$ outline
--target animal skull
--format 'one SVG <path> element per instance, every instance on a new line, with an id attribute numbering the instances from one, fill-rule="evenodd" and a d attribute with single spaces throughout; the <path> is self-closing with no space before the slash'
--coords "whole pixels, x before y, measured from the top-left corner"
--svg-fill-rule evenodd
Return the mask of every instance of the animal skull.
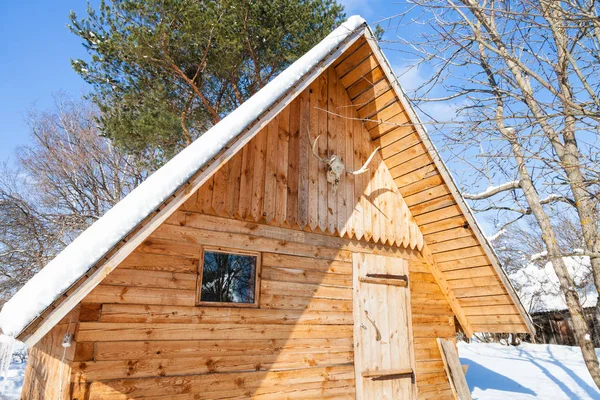
<path id="1" fill-rule="evenodd" d="M 356 176 L 364 173 L 368 171 L 367 167 L 379 149 L 381 147 L 377 147 L 372 153 L 361 168 L 354 171 L 347 168 L 339 157 L 335 153 L 329 158 L 324 158 L 319 155 L 317 146 L 320 135 L 316 137 L 314 143 L 310 143 L 310 133 L 308 139 L 312 149 L 313 155 L 322 162 L 327 165 L 327 182 L 331 184 L 335 193 L 341 177 L 343 173 L 348 173 Z"/>

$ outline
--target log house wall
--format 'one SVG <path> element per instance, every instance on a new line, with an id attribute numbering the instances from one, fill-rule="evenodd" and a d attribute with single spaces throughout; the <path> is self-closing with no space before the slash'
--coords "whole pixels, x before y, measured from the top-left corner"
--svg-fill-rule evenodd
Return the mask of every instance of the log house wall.
<path id="1" fill-rule="evenodd" d="M 27 363 L 21 395 L 21 399 L 70 399 L 71 363 L 74 358 L 76 343 L 74 340 L 71 347 L 65 349 L 62 345 L 63 338 L 67 332 L 74 334 L 78 326 L 79 308 L 76 308 L 62 320 L 34 346 L 29 349 Z"/>
<path id="2" fill-rule="evenodd" d="M 454 337 L 453 315 L 432 276 L 418 259 L 418 254 L 361 241 L 355 241 L 182 211 L 177 213 L 88 296 L 82 305 L 82 315 L 72 376 L 75 391 L 72 398 L 107 399 L 136 398 L 223 398 L 237 394 L 241 397 L 276 398 L 280 396 L 354 398 L 352 328 L 352 272 L 351 255 L 354 250 L 414 259 L 410 264 L 410 274 L 417 383 L 420 399 L 452 398 L 435 337 Z M 196 307 L 194 301 L 195 269 L 199 261 L 199 245 L 216 246 L 225 243 L 230 247 L 264 252 L 259 300 L 260 308 Z M 281 379 L 289 380 L 288 392 L 282 392 Z"/>
<path id="3" fill-rule="evenodd" d="M 444 369 L 442 358 L 437 342 L 437 338 L 454 339 L 456 334 L 456 329 L 454 321 L 454 314 L 429 269 L 421 260 L 412 260 L 409 264 L 413 334 L 416 365 L 416 380 L 419 399 L 452 400 L 454 397 Z"/>
<path id="4" fill-rule="evenodd" d="M 410 268 L 417 379 L 419 399 L 451 397 L 435 338 L 454 336 L 453 314 L 431 274 L 416 259 L 423 238 L 384 164 L 377 154 L 369 173 L 355 177 L 343 177 L 335 193 L 325 180 L 325 166 L 313 156 L 306 135 L 310 131 L 313 138 L 320 134 L 320 155 L 341 155 L 349 168 L 358 168 L 374 148 L 362 122 L 351 119 L 353 108 L 333 69 L 329 69 L 262 131 L 146 241 L 92 291 L 81 304 L 81 315 L 71 375 L 73 399 L 169 398 L 173 399 L 253 398 L 355 398 L 354 390 L 351 252 L 362 251 L 414 259 Z M 202 244 L 263 252 L 259 308 L 195 307 L 196 276 Z"/>

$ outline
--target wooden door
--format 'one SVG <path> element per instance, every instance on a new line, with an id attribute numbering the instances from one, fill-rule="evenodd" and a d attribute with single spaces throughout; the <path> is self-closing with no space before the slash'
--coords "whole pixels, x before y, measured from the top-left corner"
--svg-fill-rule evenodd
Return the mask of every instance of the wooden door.
<path id="1" fill-rule="evenodd" d="M 361 400 L 376 399 L 416 399 L 416 389 L 414 371 L 414 358 L 412 334 L 407 260 L 377 255 L 354 253 L 353 258 L 353 297 L 356 397 Z"/>

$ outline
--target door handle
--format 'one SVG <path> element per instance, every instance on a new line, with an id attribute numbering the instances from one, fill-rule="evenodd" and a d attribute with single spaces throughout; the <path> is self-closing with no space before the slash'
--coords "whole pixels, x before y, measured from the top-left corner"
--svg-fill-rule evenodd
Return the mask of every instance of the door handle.
<path id="1" fill-rule="evenodd" d="M 382 337 L 381 338 L 381 334 L 376 324 L 369 316 L 369 314 L 367 310 L 365 308 L 364 312 L 367 319 L 373 326 L 376 332 L 376 341 L 380 341 Z"/>

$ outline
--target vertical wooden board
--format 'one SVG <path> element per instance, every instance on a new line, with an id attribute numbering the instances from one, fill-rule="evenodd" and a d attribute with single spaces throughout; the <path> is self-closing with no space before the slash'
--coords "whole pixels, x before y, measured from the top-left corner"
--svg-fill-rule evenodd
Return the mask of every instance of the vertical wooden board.
<path id="1" fill-rule="evenodd" d="M 458 355 L 454 342 L 450 340 L 439 338 L 437 340 L 445 370 L 449 380 L 453 392 L 456 398 L 460 400 L 471 400 L 472 398 Z"/>
<path id="2" fill-rule="evenodd" d="M 240 182 L 240 196 L 237 210 L 237 214 L 240 218 L 245 220 L 251 215 L 252 203 L 252 185 L 254 168 L 255 142 L 256 138 L 254 138 L 242 149 L 242 160 Z"/>
<path id="3" fill-rule="evenodd" d="M 378 282 L 363 282 L 360 277 L 367 277 L 367 274 L 381 274 L 404 275 L 408 273 L 407 262 L 398 258 L 367 254 L 353 254 L 353 309 L 354 323 L 356 392 L 359 399 L 416 399 L 414 386 L 410 377 L 395 377 L 391 376 L 387 379 L 377 380 L 367 378 L 362 374 L 378 372 L 385 376 L 397 370 L 414 371 L 413 343 L 410 328 L 410 289 Z"/>
<path id="4" fill-rule="evenodd" d="M 383 182 L 385 193 L 384 192 L 385 215 L 385 228 L 387 241 L 388 245 L 393 245 L 395 236 L 393 212 L 395 204 L 399 204 L 399 198 L 395 194 L 391 185 L 391 179 L 386 168 L 384 163 L 381 164 L 385 167 L 382 170 L 382 174 Z"/>
<path id="5" fill-rule="evenodd" d="M 346 213 L 346 204 L 347 200 L 346 197 L 348 182 L 351 178 L 344 172 L 340 177 L 340 183 L 337 192 L 337 230 L 340 236 L 344 236 L 346 233 L 346 225 L 348 221 L 348 217 Z M 348 169 L 348 159 L 346 156 L 346 130 L 345 130 L 347 118 L 343 117 L 338 118 L 337 141 L 337 149 L 338 155 L 346 167 Z M 338 84 L 338 91 L 343 90 Z M 344 108 L 341 109 L 342 115 Z M 339 99 L 342 96 L 338 96 Z"/>
<path id="6" fill-rule="evenodd" d="M 338 92 L 338 83 L 335 75 L 335 71 L 332 67 L 327 70 L 327 83 L 328 87 L 327 92 L 327 133 L 326 137 L 327 149 L 326 154 L 328 159 L 334 155 L 338 155 L 337 138 L 340 118 L 337 116 L 338 110 L 337 96 Z M 327 227 L 329 232 L 333 234 L 337 229 L 337 192 L 332 184 L 327 184 Z M 340 184 L 342 177 L 340 176 Z"/>
<path id="7" fill-rule="evenodd" d="M 373 362 L 383 370 L 391 370 L 391 356 L 394 351 L 392 349 L 392 337 L 393 333 L 390 322 L 398 322 L 396 321 L 389 321 L 389 303 L 399 289 L 397 287 L 391 291 L 392 297 L 388 297 L 389 285 L 363 284 L 363 289 L 368 289 L 369 295 L 369 299 L 365 307 L 365 311 L 368 307 L 370 317 L 377 326 L 381 334 L 381 340 L 378 342 L 372 342 Z M 387 274 L 386 265 L 386 257 L 380 257 L 372 258 L 367 272 L 378 274 Z M 396 397 L 392 394 L 393 381 L 389 380 L 380 382 L 381 388 L 381 393 L 384 398 L 392 399 Z"/>
<path id="8" fill-rule="evenodd" d="M 364 236 L 366 240 L 370 240 L 374 237 L 372 220 L 373 208 L 371 201 L 370 194 L 371 187 L 370 184 L 371 181 L 372 169 L 369 169 L 365 174 L 361 174 L 363 181 L 363 195 L 364 213 L 363 218 Z M 362 158 L 361 166 L 366 161 L 370 154 L 371 148 L 371 139 L 368 132 L 364 127 L 364 124 L 361 123 L 361 127 L 360 131 L 361 137 L 361 160 Z"/>
<path id="9" fill-rule="evenodd" d="M 381 169 L 380 173 L 382 196 L 381 195 L 382 200 L 383 222 L 383 230 L 385 237 L 385 243 L 390 244 L 390 240 L 392 239 L 390 228 L 391 228 L 390 206 L 391 198 L 390 194 L 389 187 L 386 180 L 386 168 L 384 163 L 382 161 L 380 169 Z"/>
<path id="10" fill-rule="evenodd" d="M 337 107 L 336 113 L 342 116 L 337 118 L 336 137 L 337 135 L 337 155 L 347 169 L 348 167 L 346 152 L 346 143 L 347 139 L 346 126 L 348 120 L 347 115 L 348 105 L 344 100 L 345 89 L 337 81 L 337 76 L 334 69 L 333 75 L 336 79 L 336 90 L 335 103 Z M 337 230 L 340 236 L 346 235 L 347 215 L 346 211 L 347 193 L 347 185 L 351 178 L 344 172 L 340 177 L 340 181 L 337 192 Z"/>
<path id="11" fill-rule="evenodd" d="M 267 129 L 265 126 L 255 137 L 253 150 L 254 154 L 254 167 L 252 187 L 252 216 L 256 222 L 263 219 L 264 201 L 265 175 L 266 163 L 266 153 Z"/>
<path id="12" fill-rule="evenodd" d="M 299 109 L 298 163 L 298 198 L 297 202 L 298 210 L 298 224 L 302 230 L 308 224 L 309 206 L 309 184 L 310 178 L 309 167 L 310 163 L 309 159 L 310 155 L 309 133 L 310 127 L 310 94 L 311 86 L 300 94 L 299 99 L 300 108 Z"/>
<path id="13" fill-rule="evenodd" d="M 310 112 L 318 113 L 318 134 L 320 138 L 318 145 L 318 151 L 321 157 L 327 156 L 327 137 L 328 115 L 327 110 L 328 100 L 328 86 L 327 71 L 324 71 L 318 79 L 319 85 L 318 89 L 317 104 Z M 318 224 L 320 231 L 326 232 L 328 225 L 328 197 L 329 185 L 326 179 L 326 165 L 315 158 L 318 166 L 318 185 L 319 189 L 318 196 Z"/>
<path id="14" fill-rule="evenodd" d="M 381 230 L 380 232 L 381 222 L 380 224 L 381 215 L 379 205 L 379 201 L 376 190 L 377 190 L 377 172 L 378 170 L 372 167 L 366 174 L 369 178 L 367 189 L 368 196 L 369 202 L 371 206 L 371 220 L 372 238 L 375 242 L 379 242 L 381 239 Z"/>
<path id="15" fill-rule="evenodd" d="M 230 174 L 230 169 L 231 165 L 229 161 L 219 168 L 216 172 L 214 176 L 214 180 L 213 195 L 212 204 L 214 209 L 218 215 L 222 216 L 226 216 L 226 204 L 227 188 L 229 180 Z"/>
<path id="16" fill-rule="evenodd" d="M 298 187 L 300 175 L 299 167 L 300 161 L 299 141 L 300 137 L 300 119 L 301 97 L 297 97 L 290 105 L 289 132 L 289 144 L 288 157 L 289 163 L 287 175 L 287 206 L 286 215 L 287 221 L 292 228 L 298 223 L 298 205 L 299 189 Z M 304 174 L 303 179 L 306 179 Z"/>
<path id="17" fill-rule="evenodd" d="M 387 242 L 389 245 L 393 245 L 395 237 L 394 220 L 394 205 L 400 202 L 399 198 L 397 196 L 393 191 L 391 183 L 392 181 L 387 168 L 382 161 L 382 178 L 384 193 L 385 217 L 385 227 Z"/>
<path id="18" fill-rule="evenodd" d="M 353 265 L 353 313 L 354 325 L 353 329 L 354 351 L 355 383 L 357 399 L 367 398 L 363 396 L 365 392 L 364 381 L 362 374 L 364 370 L 363 360 L 366 357 L 363 342 L 363 328 L 360 321 L 364 318 L 360 315 L 361 303 L 361 285 L 359 279 L 362 275 L 362 267 L 364 255 L 359 253 L 353 253 L 352 257 Z"/>
<path id="19" fill-rule="evenodd" d="M 391 350 L 391 369 L 401 369 L 410 367 L 415 365 L 414 350 L 414 341 L 411 327 L 412 323 L 410 289 L 399 291 L 389 285 L 388 290 L 390 301 L 387 311 L 390 321 L 395 321 L 394 325 L 394 331 L 390 337 L 394 343 Z M 393 382 L 395 398 L 416 398 L 416 387 L 407 380 L 397 380 Z M 388 274 L 409 276 L 408 265 L 408 261 L 403 259 L 387 257 L 386 260 L 386 270 Z"/>
<path id="20" fill-rule="evenodd" d="M 346 165 L 349 170 L 354 170 L 354 131 L 353 133 L 354 119 L 355 115 L 349 98 L 347 93 L 344 89 L 342 92 L 343 102 L 346 105 L 345 110 L 345 127 L 346 149 L 345 153 L 346 159 Z M 354 175 L 347 175 L 346 184 L 346 224 L 345 229 L 349 238 L 355 236 L 355 231 L 353 213 L 355 205 L 354 190 L 355 180 L 356 180 Z"/>
<path id="21" fill-rule="evenodd" d="M 364 216 L 363 182 L 364 180 L 362 175 L 358 175 L 353 178 L 354 184 L 354 193 L 353 222 L 356 239 L 362 239 L 364 231 L 363 222 Z M 354 164 L 358 169 L 362 164 L 362 145 L 361 141 L 362 137 L 362 122 L 359 120 L 353 120 L 352 126 L 353 138 L 353 144 Z"/>
<path id="22" fill-rule="evenodd" d="M 203 213 L 210 214 L 215 213 L 212 205 L 212 201 L 214 182 L 214 176 L 213 174 L 200 189 L 198 193 L 198 203 Z"/>
<path id="23" fill-rule="evenodd" d="M 394 237 L 395 239 L 394 244 L 397 246 L 401 246 L 403 234 L 404 234 L 402 229 L 403 223 L 403 214 L 402 210 L 403 210 L 402 204 L 405 202 L 399 201 L 395 206 L 393 211 L 394 213 L 393 217 L 394 219 Z M 396 196 L 400 196 L 400 194 L 395 192 Z"/>
<path id="24" fill-rule="evenodd" d="M 379 227 L 380 243 L 385 244 L 387 240 L 386 231 L 386 226 L 387 220 L 385 212 L 386 211 L 385 200 L 385 195 L 383 177 L 383 170 L 384 166 L 382 161 L 375 161 L 373 167 L 375 170 L 375 186 L 377 207 L 377 211 Z M 374 159 L 379 157 L 376 156 Z"/>
<path id="25" fill-rule="evenodd" d="M 275 219 L 279 225 L 285 224 L 287 218 L 288 181 L 289 147 L 290 134 L 289 129 L 290 109 L 289 105 L 281 111 L 278 117 L 278 135 L 276 159 L 276 196 Z"/>
<path id="26" fill-rule="evenodd" d="M 419 250 L 420 250 L 423 248 L 424 242 L 424 238 L 420 229 L 416 224 L 416 223 L 412 222 L 415 226 L 415 230 L 417 234 L 417 240 L 416 245 Z"/>
<path id="27" fill-rule="evenodd" d="M 410 229 L 410 247 L 414 249 L 417 246 L 418 242 L 418 238 L 420 235 L 420 230 L 416 223 L 415 224 L 412 220 L 410 223 L 409 231 Z"/>
<path id="28" fill-rule="evenodd" d="M 240 183 L 243 151 L 240 151 L 227 163 L 230 164 L 229 179 L 227 187 L 226 204 L 225 210 L 228 217 L 233 217 L 235 212 L 238 208 L 240 193 Z"/>
<path id="29" fill-rule="evenodd" d="M 308 188 L 309 192 L 308 199 L 308 223 L 310 228 L 314 230 L 320 225 L 319 212 L 320 200 L 319 202 L 320 194 L 319 186 L 320 184 L 320 175 L 321 169 L 320 162 L 312 153 L 310 146 L 307 150 L 309 153 L 308 157 L 309 173 Z M 309 88 L 309 102 L 308 107 L 310 129 L 308 129 L 307 136 L 310 140 L 310 144 L 314 142 L 319 133 L 319 113 L 317 109 L 321 80 L 317 78 Z"/>
<path id="30" fill-rule="evenodd" d="M 182 210 L 189 211 L 200 211 L 200 210 L 197 205 L 198 193 L 200 189 L 199 189 L 194 193 L 190 196 L 190 197 L 181 207 Z"/>
<path id="31" fill-rule="evenodd" d="M 403 247 L 408 247 L 410 242 L 411 231 L 410 227 L 414 222 L 410 216 L 410 211 L 405 203 L 402 203 L 403 217 L 402 221 L 404 234 L 402 243 Z"/>
<path id="32" fill-rule="evenodd" d="M 275 219 L 276 200 L 277 180 L 278 144 L 280 114 L 276 115 L 267 126 L 267 139 L 265 157 L 266 155 L 266 165 L 264 178 L 265 182 L 264 187 L 264 209 L 263 214 L 267 223 L 269 223 Z"/>
<path id="33" fill-rule="evenodd" d="M 407 337 L 408 320 L 406 319 L 405 304 L 401 298 L 405 293 L 403 293 L 397 296 L 395 287 L 387 286 L 388 303 L 386 311 L 390 327 L 390 369 L 399 369 L 407 365 L 403 363 L 403 356 L 408 350 L 406 347 L 402 348 L 402 337 Z M 390 274 L 401 275 L 406 274 L 408 277 L 408 271 L 404 272 L 401 267 L 402 260 L 393 260 L 387 257 L 385 271 Z M 405 380 L 397 381 L 392 381 L 392 390 L 395 398 L 401 399 L 408 398 L 405 388 L 407 383 Z M 408 366 L 412 365 L 409 362 Z"/>

